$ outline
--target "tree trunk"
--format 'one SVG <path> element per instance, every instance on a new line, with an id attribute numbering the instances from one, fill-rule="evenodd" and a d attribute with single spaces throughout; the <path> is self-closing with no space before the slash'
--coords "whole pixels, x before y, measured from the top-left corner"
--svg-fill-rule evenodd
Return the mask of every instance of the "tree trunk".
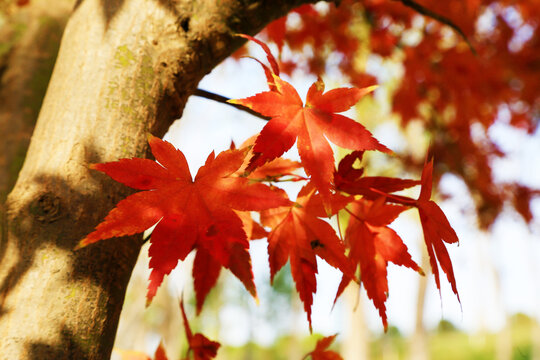
<path id="1" fill-rule="evenodd" d="M 2 137 L 0 144 L 0 206 L 3 206 L 8 193 L 13 186 L 23 162 L 29 142 L 54 65 L 60 43 L 61 36 L 74 1 L 59 1 L 52 4 L 48 1 L 36 0 L 27 7 L 21 9 L 7 18 L 7 22 L 0 31 L 0 133 Z"/>
<path id="2" fill-rule="evenodd" d="M 63 31 L 74 2 L 70 0 L 53 2 L 40 0 L 34 0 L 31 4 L 6 17 L 6 22 L 0 30 L 0 132 L 1 136 L 0 147 L 0 308 L 0 317 L 3 317 L 6 310 L 3 305 L 4 296 L 7 292 L 10 285 L 8 275 L 23 269 L 22 263 L 17 264 L 10 256 L 14 253 L 13 244 L 6 242 L 6 217 L 5 201 L 8 193 L 13 186 L 23 163 L 31 136 L 54 65 Z"/>
<path id="3" fill-rule="evenodd" d="M 140 236 L 106 241 L 75 252 L 73 248 L 106 214 L 129 191 L 100 174 L 88 170 L 88 164 L 147 155 L 147 132 L 162 136 L 172 121 L 180 116 L 187 98 L 194 90 L 199 80 L 241 44 L 235 33 L 254 34 L 270 21 L 305 1 L 268 0 L 248 1 L 226 0 L 107 0 L 79 0 L 67 24 L 56 63 L 22 169 L 6 203 L 7 224 L 3 229 L 1 247 L 4 254 L 0 268 L 0 352 L 5 359 L 109 359 L 127 284 L 141 245 Z"/>
<path id="4" fill-rule="evenodd" d="M 0 141 L 0 234 L 4 233 L 5 210 L 4 205 L 7 195 L 12 188 L 22 165 L 54 64 L 57 54 L 63 30 L 73 4 L 69 5 L 69 1 L 57 2 L 52 5 L 48 2 L 37 0 L 27 7 L 10 15 L 0 30 L 0 132 L 2 141 Z M 0 245 L 0 264 L 6 248 Z"/>

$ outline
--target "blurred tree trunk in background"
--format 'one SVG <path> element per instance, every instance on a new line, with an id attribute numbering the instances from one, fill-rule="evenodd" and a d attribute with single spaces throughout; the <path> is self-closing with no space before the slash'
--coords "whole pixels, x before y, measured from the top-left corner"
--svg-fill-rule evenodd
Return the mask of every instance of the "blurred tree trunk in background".
<path id="1" fill-rule="evenodd" d="M 423 246 L 423 239 L 419 239 L 420 245 L 420 249 L 422 249 L 421 268 L 426 272 L 426 276 L 418 276 L 418 285 L 416 303 L 416 310 L 415 327 L 414 332 L 410 340 L 409 351 L 409 359 L 414 360 L 429 360 L 429 353 L 427 332 L 423 322 L 425 310 L 425 304 L 427 285 L 431 274 L 428 255 L 425 246 Z"/>
<path id="2" fill-rule="evenodd" d="M 369 342 L 369 331 L 365 320 L 365 316 L 362 298 L 358 288 L 355 284 L 351 283 L 345 290 L 344 297 L 344 315 L 345 328 L 344 332 L 345 336 L 342 342 L 341 353 L 344 359 L 366 360 L 370 359 Z"/>
<path id="3" fill-rule="evenodd" d="M 296 314 L 303 314 L 303 305 L 298 297 L 293 293 L 291 295 L 291 307 L 293 316 L 291 316 L 290 320 L 290 333 L 289 340 L 287 344 L 286 354 L 288 359 L 301 359 L 304 355 L 301 348 L 302 330 L 299 323 Z"/>
<path id="4" fill-rule="evenodd" d="M 531 359 L 534 360 L 540 360 L 540 324 L 538 319 L 540 315 L 536 314 L 534 315 L 537 315 L 533 317 L 534 321 L 532 325 L 531 337 L 532 349 L 532 355 Z M 540 302 L 536 301 L 536 305 Z"/>
<path id="5" fill-rule="evenodd" d="M 510 319 L 505 307 L 504 302 L 501 284 L 501 280 L 495 264 L 489 251 L 491 238 L 487 233 L 485 233 L 477 239 L 480 262 L 491 275 L 494 285 L 495 303 L 498 308 L 497 312 L 503 316 L 504 322 L 503 326 L 499 331 L 496 336 L 495 351 L 497 360 L 508 360 L 512 359 L 512 335 Z M 487 328 L 482 331 L 488 332 Z"/>
<path id="6" fill-rule="evenodd" d="M 540 360 L 540 294 L 540 283 L 537 282 L 533 283 L 534 289 L 534 303 L 537 304 L 536 311 L 532 315 L 532 319 L 533 319 L 531 332 L 532 354 L 531 360 Z M 534 245 L 531 241 L 529 244 L 530 248 L 529 255 L 529 262 L 531 274 L 533 274 L 532 278 L 539 279 L 540 275 L 540 269 L 538 261 L 534 255 L 535 253 L 534 249 Z"/>

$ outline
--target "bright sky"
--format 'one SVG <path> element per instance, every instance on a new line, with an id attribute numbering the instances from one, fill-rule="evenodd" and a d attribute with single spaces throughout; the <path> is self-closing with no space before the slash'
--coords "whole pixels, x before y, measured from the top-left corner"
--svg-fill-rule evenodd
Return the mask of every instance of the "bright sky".
<path id="1" fill-rule="evenodd" d="M 461 299 L 461 307 L 445 279 L 440 278 L 443 285 L 440 297 L 432 277 L 429 280 L 425 322 L 428 327 L 435 327 L 441 319 L 449 320 L 459 327 L 472 332 L 482 329 L 497 330 L 504 322 L 504 313 L 523 312 L 540 318 L 540 291 L 537 279 L 540 274 L 540 227 L 537 221 L 530 231 L 517 215 L 505 211 L 490 234 L 479 232 L 475 227 L 472 202 L 463 183 L 454 176 L 445 176 L 442 182 L 442 189 L 455 197 L 440 204 L 460 238 L 460 246 L 448 246 L 454 268 Z M 232 139 L 238 144 L 260 131 L 265 122 L 248 114 L 206 99 L 191 97 L 181 120 L 172 126 L 166 138 L 186 154 L 193 175 L 213 149 L 217 152 L 228 148 Z M 489 135 L 511 154 L 511 159 L 496 162 L 496 172 L 501 181 L 518 179 L 528 185 L 540 188 L 540 165 L 534 155 L 540 153 L 540 133 L 528 139 L 523 134 L 504 125 L 504 121 L 490 130 Z M 239 63 L 227 61 L 201 82 L 200 88 L 233 98 L 245 97 L 266 89 L 264 76 L 259 65 L 254 60 L 244 59 Z M 414 329 L 415 305 L 418 277 L 413 271 L 391 265 L 389 269 L 390 295 L 387 305 L 389 322 L 405 332 L 410 332 Z M 343 330 L 344 315 L 339 305 L 331 312 L 332 303 L 340 278 L 334 270 L 321 261 L 318 289 L 313 308 L 313 331 L 329 335 Z M 219 317 L 227 331 L 218 340 L 239 346 L 249 338 L 249 321 L 255 322 L 255 339 L 262 343 L 270 343 L 280 330 L 269 327 L 268 323 L 254 319 L 265 310 L 265 298 L 261 296 L 261 306 L 249 306 L 256 313 L 252 315 L 237 307 L 225 307 Z M 421 237 L 421 228 L 413 211 L 408 211 L 395 222 L 393 227 L 402 235 L 414 259 L 419 263 L 421 259 L 418 241 Z M 252 252 L 256 282 L 260 292 L 268 282 L 266 241 L 252 242 Z M 362 291 L 368 324 L 373 331 L 382 331 L 381 322 L 375 309 Z M 296 79 L 292 82 L 303 98 L 312 79 Z M 308 334 L 305 315 L 301 313 L 299 331 Z M 540 200 L 534 203 L 534 213 L 540 219 Z M 392 135 L 384 144 L 392 148 Z M 496 288 L 495 275 L 499 278 L 500 292 Z M 505 115 L 503 110 L 501 116 L 503 120 Z"/>

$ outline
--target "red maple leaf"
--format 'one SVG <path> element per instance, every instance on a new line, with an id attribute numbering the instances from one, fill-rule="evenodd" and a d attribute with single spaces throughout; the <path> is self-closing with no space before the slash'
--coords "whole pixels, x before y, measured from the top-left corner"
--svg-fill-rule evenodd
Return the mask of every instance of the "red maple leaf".
<path id="1" fill-rule="evenodd" d="M 423 274 L 422 270 L 412 259 L 405 244 L 396 232 L 387 226 L 396 219 L 399 214 L 408 208 L 403 206 L 386 204 L 384 196 L 374 201 L 360 199 L 348 205 L 348 210 L 351 216 L 347 228 L 345 236 L 345 242 L 350 251 L 348 256 L 355 266 L 359 265 L 361 278 L 368 296 L 379 311 L 385 330 L 388 326 L 385 305 L 388 295 L 387 267 L 389 262 L 410 268 Z M 344 275 L 337 292 L 336 300 L 352 279 Z"/>
<path id="2" fill-rule="evenodd" d="M 306 355 L 303 359 L 305 359 L 310 356 L 312 360 L 344 360 L 337 352 L 327 349 L 332 343 L 337 335 L 338 334 L 326 337 L 325 337 L 317 341 L 316 348 L 311 352 Z"/>
<path id="3" fill-rule="evenodd" d="M 457 235 L 441 209 L 435 202 L 431 200 L 433 163 L 433 159 L 425 163 L 421 178 L 421 193 L 416 203 L 419 213 L 424 235 L 424 238 L 429 256 L 431 268 L 434 275 L 437 287 L 440 292 L 440 284 L 438 264 L 439 264 L 451 285 L 453 291 L 459 300 L 459 296 L 454 275 L 453 268 L 449 255 L 444 243 L 459 243 Z"/>
<path id="4" fill-rule="evenodd" d="M 354 272 L 344 253 L 345 247 L 329 223 L 317 217 L 318 214 L 325 214 L 320 196 L 314 195 L 315 190 L 309 184 L 300 191 L 296 202 L 293 206 L 271 209 L 261 213 L 261 222 L 265 225 L 273 228 L 268 237 L 268 249 L 271 279 L 272 283 L 276 273 L 289 261 L 291 265 L 291 273 L 301 300 L 304 304 L 304 308 L 311 330 L 311 306 L 313 302 L 313 295 L 316 291 L 317 255 L 332 266 L 339 269 L 350 277 L 354 277 Z M 336 195 L 331 198 L 331 204 L 336 212 L 352 199 L 340 195 Z"/>
<path id="5" fill-rule="evenodd" d="M 189 346 L 188 354 L 192 351 L 193 356 L 194 360 L 208 360 L 216 357 L 218 349 L 221 346 L 220 343 L 210 340 L 203 335 L 199 333 L 193 334 L 189 325 L 182 300 L 180 303 L 181 312 L 182 314 L 185 331 Z"/>
<path id="6" fill-rule="evenodd" d="M 154 360 L 168 360 L 162 341 L 160 341 L 159 345 L 155 352 L 154 356 Z"/>
<path id="7" fill-rule="evenodd" d="M 382 191 L 377 190 L 375 186 L 371 188 L 374 192 L 384 196 L 390 201 L 407 206 L 413 206 L 418 208 L 425 241 L 430 261 L 430 265 L 434 275 L 437 287 L 440 290 L 439 266 L 441 267 L 451 285 L 453 291 L 459 299 L 453 268 L 449 255 L 444 243 L 459 243 L 457 235 L 443 212 L 437 204 L 431 200 L 433 163 L 433 158 L 424 164 L 421 180 L 421 190 L 419 198 L 416 200 L 406 196 L 389 194 Z"/>
<path id="8" fill-rule="evenodd" d="M 271 180 L 273 181 L 278 180 L 282 177 L 289 175 L 293 175 L 294 176 L 293 172 L 301 167 L 300 163 L 292 160 L 281 158 L 277 158 L 252 171 L 248 177 L 251 179 L 258 179 Z"/>
<path id="9" fill-rule="evenodd" d="M 257 222 L 253 218 L 250 212 L 240 211 L 236 211 L 237 216 L 240 218 L 243 224 L 243 228 L 249 240 L 253 240 L 265 238 L 268 236 L 268 231 Z"/>
<path id="10" fill-rule="evenodd" d="M 301 164 L 292 160 L 281 158 L 277 158 L 265 164 L 249 174 L 247 178 L 253 181 L 266 181 L 270 182 L 275 181 L 279 181 L 282 177 L 287 176 L 299 177 L 293 173 L 297 169 L 301 168 Z M 268 237 L 268 232 L 256 221 L 255 221 L 249 212 L 244 212 L 236 211 L 237 214 L 243 222 L 245 231 L 249 239 L 254 240 Z M 252 151 L 250 149 L 242 166 L 237 170 L 236 174 L 240 176 L 245 173 L 245 169 L 248 165 L 249 159 L 252 155 Z M 244 142 L 241 146 L 241 148 L 251 148 L 254 142 L 256 137 L 254 136 Z M 280 196 L 287 196 L 285 192 L 281 189 L 276 187 L 270 187 L 274 191 L 280 193 Z"/>
<path id="11" fill-rule="evenodd" d="M 334 166 L 334 159 L 333 152 L 328 142 L 327 138 L 333 143 L 344 148 L 356 150 L 377 150 L 385 152 L 392 152 L 381 144 L 359 123 L 347 117 L 335 113 L 347 111 L 366 94 L 372 91 L 373 87 L 361 89 L 353 88 L 340 88 L 323 93 L 325 87 L 321 79 L 311 86 L 308 92 L 305 106 L 293 86 L 273 73 L 275 90 L 260 93 L 244 99 L 231 100 L 230 102 L 242 105 L 271 118 L 258 137 L 253 148 L 254 154 L 246 171 L 251 171 L 267 162 L 276 158 L 292 147 L 296 140 L 300 157 L 306 172 L 326 200 L 330 193 L 330 185 L 333 178 Z"/>
<path id="12" fill-rule="evenodd" d="M 193 274 L 199 312 L 209 290 L 214 286 L 222 267 L 227 268 L 239 278 L 252 295 L 256 296 L 249 252 L 249 243 L 241 220 L 233 210 L 249 211 L 287 205 L 290 201 L 261 183 L 252 183 L 247 179 L 233 175 L 244 161 L 246 150 L 230 150 L 222 152 L 215 158 L 212 152 L 193 181 L 184 155 L 167 142 L 151 136 L 149 143 L 157 162 L 146 159 L 125 159 L 115 162 L 91 165 L 91 168 L 104 172 L 115 180 L 142 191 L 134 194 L 119 202 L 96 229 L 80 242 L 81 247 L 103 239 L 134 234 L 142 232 L 157 223 L 153 231 L 149 249 L 151 273 L 146 302 L 151 301 L 164 277 L 193 250 L 197 249 L 193 267 Z"/>
<path id="13" fill-rule="evenodd" d="M 356 168 L 353 166 L 356 161 L 362 159 L 364 151 L 354 151 L 343 158 L 340 162 L 337 170 L 334 175 L 334 185 L 336 190 L 342 191 L 352 195 L 360 195 L 372 200 L 379 198 L 383 192 L 387 194 L 406 189 L 420 184 L 420 181 L 414 180 L 395 178 L 376 176 L 364 176 L 364 168 Z"/>
<path id="14" fill-rule="evenodd" d="M 303 167 L 299 162 L 279 157 L 264 164 L 258 167 L 254 170 L 250 172 L 245 171 L 249 167 L 250 160 L 253 156 L 253 147 L 257 138 L 257 135 L 251 137 L 241 144 L 241 149 L 246 147 L 250 149 L 242 166 L 238 171 L 238 175 L 247 173 L 248 178 L 258 181 L 275 181 L 285 176 L 298 176 L 293 173 Z"/>

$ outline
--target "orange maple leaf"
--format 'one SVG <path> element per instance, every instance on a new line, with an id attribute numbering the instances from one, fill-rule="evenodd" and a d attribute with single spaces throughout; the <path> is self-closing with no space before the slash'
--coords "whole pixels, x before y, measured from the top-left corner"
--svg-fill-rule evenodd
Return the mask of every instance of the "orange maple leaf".
<path id="1" fill-rule="evenodd" d="M 408 209 L 403 206 L 386 204 L 384 196 L 375 201 L 360 199 L 348 205 L 350 217 L 345 236 L 345 242 L 350 251 L 348 256 L 355 266 L 360 266 L 361 281 L 364 285 L 368 296 L 373 302 L 378 311 L 386 331 L 388 325 L 387 320 L 385 303 L 388 297 L 387 267 L 389 262 L 410 268 L 424 275 L 423 271 L 412 259 L 405 244 L 396 232 L 387 226 L 403 211 Z M 351 279 L 344 275 L 337 292 L 336 299 L 339 297 L 349 283 Z"/>
<path id="2" fill-rule="evenodd" d="M 160 341 L 160 342 L 157 349 L 156 350 L 154 356 L 154 360 L 168 360 L 162 341 Z"/>
<path id="3" fill-rule="evenodd" d="M 309 357 L 313 360 L 344 360 L 337 352 L 327 349 L 332 343 L 337 335 L 337 334 L 331 336 L 325 337 L 317 341 L 316 348 L 311 352 L 306 355 L 303 359 L 305 359 Z"/>
<path id="4" fill-rule="evenodd" d="M 394 178 L 378 176 L 365 176 L 363 168 L 356 168 L 353 166 L 356 161 L 362 159 L 364 151 L 354 151 L 343 158 L 340 162 L 337 170 L 334 174 L 334 185 L 336 190 L 342 191 L 352 195 L 361 195 L 368 199 L 373 200 L 379 198 L 382 193 L 391 193 L 415 186 L 420 184 L 420 181 L 407 179 Z"/>
<path id="5" fill-rule="evenodd" d="M 333 178 L 334 164 L 333 152 L 328 142 L 327 138 L 333 143 L 344 148 L 355 150 L 377 150 L 390 153 L 389 149 L 378 142 L 364 126 L 353 120 L 337 113 L 348 110 L 366 94 L 372 91 L 376 87 L 370 87 L 362 89 L 352 88 L 339 88 L 324 93 L 324 83 L 320 80 L 314 83 L 310 88 L 308 92 L 305 106 L 293 86 L 276 75 L 272 74 L 276 89 L 243 99 L 230 100 L 231 103 L 242 105 L 271 118 L 258 137 L 253 148 L 253 155 L 247 168 L 248 172 L 279 156 L 292 147 L 298 138 L 297 146 L 302 163 L 307 173 L 321 194 L 327 199 L 330 193 L 331 182 Z"/>
<path id="6" fill-rule="evenodd" d="M 296 203 L 292 206 L 267 210 L 261 213 L 261 222 L 265 225 L 273 228 L 268 237 L 268 249 L 271 279 L 272 283 L 276 273 L 289 261 L 291 265 L 291 273 L 301 300 L 304 304 L 304 309 L 306 313 L 311 331 L 311 306 L 313 302 L 313 295 L 316 291 L 317 255 L 331 265 L 354 279 L 354 272 L 345 255 L 345 249 L 344 245 L 328 222 L 318 218 L 317 215 L 324 215 L 324 210 L 320 196 L 314 195 L 315 190 L 309 184 L 300 191 Z M 334 195 L 330 201 L 336 210 L 342 207 L 353 199 L 338 195 Z"/>
<path id="7" fill-rule="evenodd" d="M 185 331 L 189 346 L 188 353 L 192 352 L 194 360 L 209 360 L 215 358 L 218 350 L 221 345 L 217 342 L 210 340 L 203 335 L 199 333 L 193 334 L 190 327 L 185 311 L 183 303 L 183 300 L 181 300 L 180 305 L 184 326 Z"/>
<path id="8" fill-rule="evenodd" d="M 457 235 L 441 209 L 435 202 L 431 200 L 433 163 L 433 159 L 425 163 L 421 178 L 422 187 L 420 195 L 416 203 L 419 213 L 424 235 L 424 238 L 429 256 L 431 266 L 435 279 L 437 287 L 440 292 L 440 284 L 438 263 L 446 275 L 453 291 L 460 301 L 457 289 L 453 268 L 449 255 L 444 243 L 459 243 Z"/>
<path id="9" fill-rule="evenodd" d="M 233 210 L 247 211 L 260 210 L 290 204 L 289 200 L 262 183 L 250 183 L 248 179 L 233 175 L 244 161 L 246 150 L 231 150 L 222 152 L 215 158 L 212 152 L 206 162 L 199 170 L 193 181 L 184 155 L 169 143 L 150 135 L 149 143 L 157 162 L 146 159 L 125 159 L 115 162 L 91 165 L 91 168 L 104 172 L 115 180 L 142 191 L 134 194 L 119 202 L 96 229 L 80 242 L 79 247 L 112 237 L 130 235 L 142 232 L 157 223 L 151 237 L 149 250 L 151 273 L 146 302 L 151 301 L 164 277 L 193 250 L 197 249 L 193 267 L 193 276 L 199 312 L 206 296 L 215 284 L 222 267 L 227 268 L 240 279 L 251 294 L 256 298 L 256 292 L 248 249 L 249 243 L 241 220 Z"/>

